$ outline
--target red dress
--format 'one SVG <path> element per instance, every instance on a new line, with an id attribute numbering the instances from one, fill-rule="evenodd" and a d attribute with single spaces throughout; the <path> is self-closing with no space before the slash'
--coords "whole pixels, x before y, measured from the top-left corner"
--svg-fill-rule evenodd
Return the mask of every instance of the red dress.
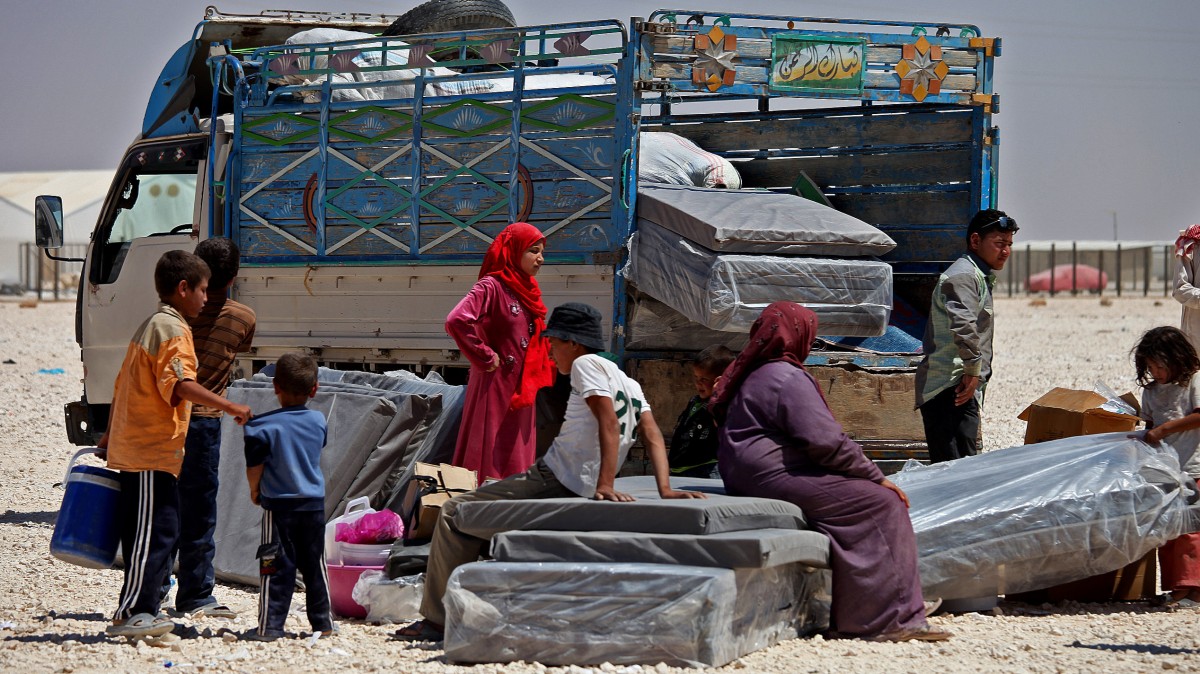
<path id="1" fill-rule="evenodd" d="M 525 471 L 535 461 L 535 407 L 529 406 L 514 410 L 510 409 L 513 395 L 520 383 L 527 348 L 534 329 L 533 319 L 503 282 L 494 276 L 486 276 L 480 279 L 447 317 L 446 329 L 471 364 L 461 425 L 453 463 L 477 471 L 481 482 L 487 478 L 502 478 Z M 495 371 L 488 372 L 494 353 L 499 355 L 500 365 Z"/>

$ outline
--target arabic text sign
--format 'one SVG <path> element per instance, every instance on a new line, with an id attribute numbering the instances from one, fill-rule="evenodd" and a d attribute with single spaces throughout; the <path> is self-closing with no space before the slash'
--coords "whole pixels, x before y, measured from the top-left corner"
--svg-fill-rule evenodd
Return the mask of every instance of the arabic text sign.
<path id="1" fill-rule="evenodd" d="M 861 94 L 863 89 L 864 55 L 865 42 L 859 39 L 797 34 L 778 34 L 773 36 L 770 88 L 778 90 Z"/>

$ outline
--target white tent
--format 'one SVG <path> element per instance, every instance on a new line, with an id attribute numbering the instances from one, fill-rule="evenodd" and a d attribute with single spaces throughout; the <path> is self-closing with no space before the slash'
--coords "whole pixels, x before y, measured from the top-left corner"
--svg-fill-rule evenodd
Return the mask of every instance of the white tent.
<path id="1" fill-rule="evenodd" d="M 91 171 L 69 171 L 0 173 L 0 283 L 14 283 L 20 281 L 20 244 L 34 242 L 34 198 L 39 195 L 55 195 L 63 198 L 65 228 L 64 241 L 69 244 L 87 242 L 113 177 L 112 170 L 95 170 Z"/>

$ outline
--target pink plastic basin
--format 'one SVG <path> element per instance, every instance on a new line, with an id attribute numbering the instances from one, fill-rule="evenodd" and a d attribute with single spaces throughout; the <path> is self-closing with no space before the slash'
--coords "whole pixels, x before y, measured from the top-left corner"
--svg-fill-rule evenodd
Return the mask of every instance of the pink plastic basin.
<path id="1" fill-rule="evenodd" d="M 339 616 L 347 618 L 365 618 L 368 612 L 366 608 L 355 602 L 352 597 L 353 589 L 362 573 L 372 570 L 383 570 L 384 566 L 359 566 L 328 564 L 327 568 L 332 611 Z"/>

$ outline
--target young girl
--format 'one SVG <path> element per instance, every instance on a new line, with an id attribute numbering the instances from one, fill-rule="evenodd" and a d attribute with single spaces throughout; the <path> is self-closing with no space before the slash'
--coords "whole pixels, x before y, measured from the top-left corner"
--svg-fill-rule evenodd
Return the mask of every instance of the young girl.
<path id="1" fill-rule="evenodd" d="M 535 416 L 532 404 L 538 389 L 554 382 L 546 339 L 541 336 L 547 311 L 535 276 L 542 265 L 545 238 L 538 229 L 526 223 L 514 223 L 505 228 L 494 240 L 487 252 L 475 286 L 447 317 L 445 328 L 471 364 L 466 399 L 453 464 L 477 471 L 480 480 L 505 477 L 525 471 L 535 460 Z"/>
<path id="2" fill-rule="evenodd" d="M 1141 416 L 1147 423 L 1146 441 L 1154 445 L 1164 440 L 1177 451 L 1183 471 L 1194 479 L 1200 478 L 1200 384 L 1200 358 L 1185 334 L 1177 328 L 1166 326 L 1151 329 L 1144 334 L 1133 350 L 1138 383 L 1143 386 Z M 1162 587 L 1171 591 L 1167 604 L 1190 608 L 1200 607 L 1200 533 L 1184 534 L 1159 549 Z"/>

